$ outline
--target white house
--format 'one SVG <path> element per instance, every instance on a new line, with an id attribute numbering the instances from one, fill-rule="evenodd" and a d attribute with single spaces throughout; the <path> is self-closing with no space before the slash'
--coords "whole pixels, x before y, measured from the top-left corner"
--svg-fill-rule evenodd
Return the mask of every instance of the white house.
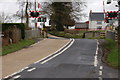
<path id="1" fill-rule="evenodd" d="M 89 17 L 89 29 L 104 29 L 107 24 L 107 23 L 104 22 L 104 13 L 100 12 L 90 12 Z"/>
<path id="2" fill-rule="evenodd" d="M 102 12 L 94 12 L 90 11 L 89 18 L 89 29 L 94 30 L 99 29 L 103 30 L 107 28 L 107 26 L 109 30 L 110 28 L 110 22 L 111 24 L 110 20 L 109 23 L 106 23 L 104 17 L 104 13 Z M 113 22 L 114 28 L 113 28 L 114 30 L 116 26 L 117 28 L 118 24 L 118 20 L 111 20 L 115 22 Z"/>

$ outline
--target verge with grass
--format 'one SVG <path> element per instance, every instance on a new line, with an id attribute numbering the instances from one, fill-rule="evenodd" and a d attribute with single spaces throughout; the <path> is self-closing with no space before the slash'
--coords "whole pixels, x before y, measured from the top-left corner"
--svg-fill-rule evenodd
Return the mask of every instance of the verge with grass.
<path id="1" fill-rule="evenodd" d="M 91 37 L 89 38 L 85 37 L 85 33 L 90 32 L 94 32 L 92 33 L 99 32 L 106 32 L 104 31 L 81 31 L 73 32 L 69 33 L 71 32 L 59 31 L 50 31 L 47 33 L 51 34 L 55 36 L 67 38 L 71 38 L 84 39 L 103 39 L 105 38 L 100 36 L 98 37 Z M 72 31 L 72 30 L 71 29 L 71 31 Z"/>
<path id="2" fill-rule="evenodd" d="M 20 42 L 6 46 L 3 46 L 2 49 L 2 54 L 1 53 L 0 55 L 3 55 L 1 56 L 11 53 L 26 47 L 31 45 L 31 44 L 35 43 L 35 41 L 31 39 L 26 39 L 28 40 L 21 40 Z"/>
<path id="3" fill-rule="evenodd" d="M 80 40 L 83 36 L 84 32 L 81 32 L 78 34 L 65 33 L 64 31 L 59 32 L 55 31 L 49 31 L 49 34 L 51 34 L 55 36 L 67 38 L 80 38 Z"/>
<path id="4" fill-rule="evenodd" d="M 107 41 L 104 45 L 104 46 L 107 51 L 106 59 L 105 59 L 108 65 L 113 67 L 114 68 L 119 68 L 120 70 L 120 64 L 119 66 L 120 62 L 119 64 L 120 58 L 120 53 L 118 53 L 118 49 L 117 44 L 115 41 L 111 40 L 105 40 Z"/>

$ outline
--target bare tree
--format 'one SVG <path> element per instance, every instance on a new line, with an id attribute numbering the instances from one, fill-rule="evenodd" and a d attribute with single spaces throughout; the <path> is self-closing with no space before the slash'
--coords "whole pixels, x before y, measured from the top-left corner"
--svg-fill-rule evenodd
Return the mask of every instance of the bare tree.
<path id="1" fill-rule="evenodd" d="M 6 14 L 3 12 L 1 12 L 0 15 L 0 23 L 12 23 L 13 21 L 12 22 L 12 17 L 7 14 Z"/>
<path id="2" fill-rule="evenodd" d="M 26 19 L 26 27 L 28 27 L 29 23 L 29 17 L 28 10 L 30 10 L 31 6 L 32 8 L 33 3 L 28 1 L 29 0 L 24 1 L 26 0 L 17 0 L 17 2 L 19 5 L 19 9 L 14 16 L 18 17 L 18 19 L 21 19 L 21 23 L 23 23 L 23 20 Z"/>

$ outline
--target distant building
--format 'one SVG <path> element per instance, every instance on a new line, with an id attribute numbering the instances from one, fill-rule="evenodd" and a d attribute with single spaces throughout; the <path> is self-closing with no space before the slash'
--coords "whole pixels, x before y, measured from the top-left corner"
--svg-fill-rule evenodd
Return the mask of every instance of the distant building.
<path id="1" fill-rule="evenodd" d="M 89 22 L 88 21 L 86 22 L 75 23 L 75 29 L 88 29 L 89 25 Z"/>
<path id="2" fill-rule="evenodd" d="M 100 12 L 94 12 L 90 11 L 89 18 L 89 29 L 104 29 L 106 25 L 106 23 L 104 21 L 104 13 Z"/>
<path id="3" fill-rule="evenodd" d="M 103 29 L 103 30 L 107 28 L 108 29 L 110 29 L 110 22 L 108 23 L 106 23 L 104 17 L 104 13 L 102 12 L 94 12 L 90 11 L 89 18 L 89 29 L 94 29 L 92 30 L 97 29 Z M 116 27 L 118 26 L 118 21 L 116 19 L 113 24 L 114 26 L 114 30 L 115 28 Z"/>

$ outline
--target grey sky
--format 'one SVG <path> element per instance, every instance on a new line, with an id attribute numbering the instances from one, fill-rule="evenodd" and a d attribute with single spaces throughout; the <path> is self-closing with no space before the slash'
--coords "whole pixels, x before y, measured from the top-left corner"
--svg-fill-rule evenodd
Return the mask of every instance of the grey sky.
<path id="1" fill-rule="evenodd" d="M 17 0 L 0 0 L 0 12 L 1 12 L 5 11 L 3 12 L 11 14 L 16 12 L 16 9 L 17 11 L 19 7 L 18 6 L 16 3 Z M 81 1 L 86 1 L 87 2 L 87 6 L 83 12 L 85 12 L 87 15 L 88 16 L 91 9 L 93 12 L 103 12 L 103 0 L 83 0 Z M 114 6 L 118 3 L 115 1 L 114 1 L 110 4 L 106 4 L 106 0 L 104 0 L 105 2 L 105 10 L 108 11 L 112 11 L 110 10 L 115 11 L 119 9 Z M 84 20 L 83 18 L 83 21 L 87 21 L 88 19 L 89 18 L 85 18 Z"/>

